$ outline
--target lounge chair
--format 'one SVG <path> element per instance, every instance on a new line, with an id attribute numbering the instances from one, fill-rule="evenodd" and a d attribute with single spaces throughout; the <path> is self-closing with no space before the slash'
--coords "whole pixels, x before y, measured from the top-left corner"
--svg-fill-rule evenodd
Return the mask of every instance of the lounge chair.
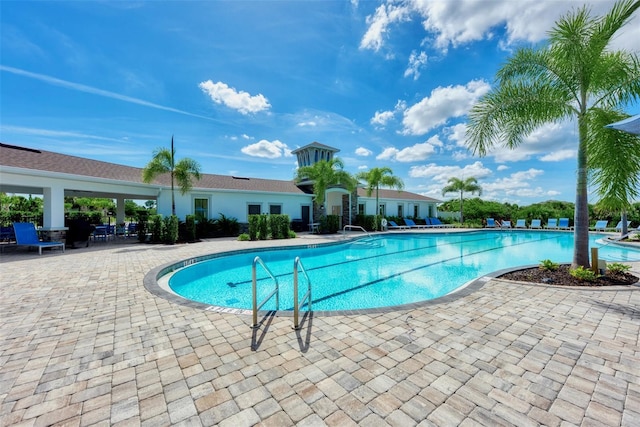
<path id="1" fill-rule="evenodd" d="M 528 228 L 533 229 L 540 229 L 542 228 L 541 224 L 541 220 L 539 219 L 533 219 L 531 222 L 530 227 Z"/>
<path id="2" fill-rule="evenodd" d="M 440 221 L 439 218 L 433 217 L 431 217 L 426 219 L 427 224 L 429 224 L 433 228 L 448 228 L 452 226 L 450 224 L 446 224 Z"/>
<path id="3" fill-rule="evenodd" d="M 405 224 L 411 228 L 419 228 L 417 229 L 423 228 L 427 228 L 427 225 L 420 225 L 416 224 L 413 220 L 408 218 L 404 218 L 404 220 Z"/>
<path id="4" fill-rule="evenodd" d="M 500 225 L 501 228 L 511 228 L 511 221 L 509 220 L 503 220 Z"/>
<path id="5" fill-rule="evenodd" d="M 37 247 L 40 255 L 42 255 L 42 249 L 45 248 L 61 247 L 63 252 L 65 251 L 65 242 L 44 242 L 39 239 L 37 232 L 33 223 L 19 223 L 15 222 L 13 226 L 17 244 L 19 246 Z"/>
<path id="6" fill-rule="evenodd" d="M 623 223 L 622 221 L 623 220 L 619 221 L 615 228 L 615 231 L 620 232 L 622 231 L 622 227 Z M 631 222 L 632 221 L 627 221 L 627 231 L 630 228 Z"/>
<path id="7" fill-rule="evenodd" d="M 518 219 L 515 226 L 516 229 L 520 228 L 525 229 L 527 228 L 526 224 L 526 220 L 524 219 Z"/>
<path id="8" fill-rule="evenodd" d="M 567 218 L 560 218 L 559 221 L 557 229 L 569 230 L 573 228 L 569 226 L 569 219 Z"/>
<path id="9" fill-rule="evenodd" d="M 545 227 L 545 228 L 550 229 L 558 229 L 558 220 L 553 218 L 549 218 L 547 224 Z"/>
<path id="10" fill-rule="evenodd" d="M 606 231 L 608 223 L 608 221 L 606 220 L 597 220 L 593 228 L 594 231 Z"/>
<path id="11" fill-rule="evenodd" d="M 496 227 L 496 223 L 494 219 L 495 218 L 487 218 L 486 223 L 486 228 L 494 228 Z"/>
<path id="12" fill-rule="evenodd" d="M 389 220 L 388 223 L 387 228 L 390 229 L 407 229 L 410 227 L 403 225 L 398 225 L 395 221 Z"/>

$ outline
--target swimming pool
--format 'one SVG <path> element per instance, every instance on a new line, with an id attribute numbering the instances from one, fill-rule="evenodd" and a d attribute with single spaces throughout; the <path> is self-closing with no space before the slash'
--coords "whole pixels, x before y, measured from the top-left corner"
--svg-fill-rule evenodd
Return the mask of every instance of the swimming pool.
<path id="1" fill-rule="evenodd" d="M 538 265 L 543 258 L 562 263 L 571 262 L 573 253 L 573 232 L 505 231 L 501 230 L 454 233 L 398 233 L 378 235 L 335 244 L 289 247 L 211 255 L 210 259 L 180 268 L 171 275 L 168 285 L 172 291 L 184 298 L 213 306 L 250 310 L 252 306 L 252 262 L 258 255 L 278 280 L 280 287 L 280 310 L 293 310 L 293 263 L 295 256 L 300 258 L 312 284 L 312 307 L 314 311 L 352 310 L 396 306 L 434 299 L 449 294 L 472 280 L 498 270 L 527 265 Z M 599 247 L 599 258 L 612 262 L 640 261 L 640 250 L 601 242 L 602 235 L 591 235 L 590 247 Z M 262 301 L 273 290 L 273 282 L 262 268 L 257 268 L 258 301 Z M 306 281 L 300 279 L 299 299 L 306 291 Z M 275 300 L 271 299 L 262 310 L 275 310 Z"/>

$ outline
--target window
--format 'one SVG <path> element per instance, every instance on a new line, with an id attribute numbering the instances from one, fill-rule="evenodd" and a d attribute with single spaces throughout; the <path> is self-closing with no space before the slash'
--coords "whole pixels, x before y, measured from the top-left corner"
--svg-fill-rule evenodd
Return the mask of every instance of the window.
<path id="1" fill-rule="evenodd" d="M 414 205 L 414 215 L 412 215 L 416 218 L 419 218 L 419 205 Z"/>
<path id="2" fill-rule="evenodd" d="M 282 205 L 278 204 L 273 204 L 275 205 L 269 205 L 269 213 L 272 214 L 281 214 L 282 212 Z"/>
<path id="3" fill-rule="evenodd" d="M 379 206 L 379 215 L 384 216 L 386 216 L 386 205 L 381 203 Z"/>
<path id="4" fill-rule="evenodd" d="M 209 212 L 208 202 L 209 200 L 205 198 L 194 198 L 194 214 L 197 220 L 205 220 L 209 218 L 208 210 Z"/>
<path id="5" fill-rule="evenodd" d="M 248 215 L 261 214 L 261 205 L 259 204 L 249 204 L 248 207 Z"/>
<path id="6" fill-rule="evenodd" d="M 400 217 L 404 217 L 403 208 L 403 204 L 398 204 L 398 207 L 397 212 L 398 212 L 397 216 Z"/>
<path id="7" fill-rule="evenodd" d="M 365 205 L 364 203 L 360 203 L 359 205 L 358 203 L 358 214 L 360 215 L 364 215 L 365 213 Z"/>

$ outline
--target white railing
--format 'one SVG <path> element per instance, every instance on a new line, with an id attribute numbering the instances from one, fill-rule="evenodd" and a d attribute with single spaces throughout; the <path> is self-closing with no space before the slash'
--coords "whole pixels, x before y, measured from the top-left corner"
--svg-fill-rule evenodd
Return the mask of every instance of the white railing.
<path id="1" fill-rule="evenodd" d="M 253 319 L 252 328 L 258 328 L 259 326 L 257 319 L 257 313 L 259 309 L 275 295 L 276 299 L 276 310 L 279 310 L 279 286 L 277 278 L 273 275 L 266 265 L 259 256 L 256 256 L 253 261 L 252 268 L 252 291 L 253 313 Z M 275 287 L 267 297 L 258 305 L 257 300 L 257 264 L 260 264 L 267 273 L 273 280 L 275 283 Z"/>
<path id="2" fill-rule="evenodd" d="M 294 280 L 293 284 L 294 302 L 294 329 L 300 329 L 299 318 L 299 307 L 306 302 L 308 307 L 308 312 L 311 312 L 312 308 L 311 293 L 311 282 L 308 275 L 305 270 L 303 265 L 299 257 L 296 257 L 294 261 L 294 269 L 293 274 Z M 305 277 L 307 281 L 307 290 L 306 294 L 301 298 L 303 299 L 298 300 L 298 272 L 299 268 L 301 270 Z"/>
<path id="3" fill-rule="evenodd" d="M 346 238 L 346 230 L 349 229 L 358 229 L 364 232 L 367 236 L 371 237 L 369 233 L 361 226 L 351 225 L 345 225 L 343 228 L 343 237 Z"/>

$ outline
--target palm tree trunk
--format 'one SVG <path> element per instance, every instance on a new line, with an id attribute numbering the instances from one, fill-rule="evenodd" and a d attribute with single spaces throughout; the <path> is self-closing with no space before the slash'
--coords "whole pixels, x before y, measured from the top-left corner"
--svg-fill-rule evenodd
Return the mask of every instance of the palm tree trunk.
<path id="1" fill-rule="evenodd" d="M 460 219 L 461 225 L 463 222 L 463 191 L 461 191 L 460 194 Z"/>
<path id="2" fill-rule="evenodd" d="M 572 264 L 572 269 L 581 266 L 587 269 L 590 268 L 589 257 L 589 229 L 588 206 L 587 179 L 587 149 L 586 138 L 587 130 L 586 121 L 583 114 L 578 116 L 579 139 L 577 179 L 574 224 L 574 252 Z"/>

